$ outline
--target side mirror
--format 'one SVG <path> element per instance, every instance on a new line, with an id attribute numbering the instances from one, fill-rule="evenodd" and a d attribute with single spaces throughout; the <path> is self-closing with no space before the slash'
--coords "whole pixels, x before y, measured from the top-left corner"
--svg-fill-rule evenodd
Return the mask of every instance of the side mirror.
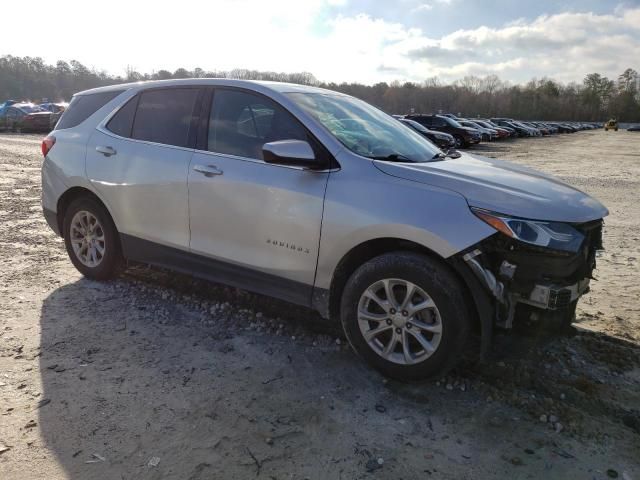
<path id="1" fill-rule="evenodd" d="M 459 158 L 461 157 L 461 153 L 458 151 L 452 148 L 447 151 L 447 156 L 453 159 Z"/>
<path id="2" fill-rule="evenodd" d="M 322 164 L 316 159 L 315 154 L 308 142 L 300 140 L 281 140 L 263 144 L 263 160 L 267 163 L 290 166 L 296 166 L 311 169 L 321 168 Z"/>

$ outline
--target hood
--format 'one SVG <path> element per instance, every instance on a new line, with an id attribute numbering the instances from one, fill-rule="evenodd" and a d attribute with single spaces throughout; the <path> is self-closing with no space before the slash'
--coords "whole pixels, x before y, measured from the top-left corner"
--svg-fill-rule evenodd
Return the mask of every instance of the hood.
<path id="1" fill-rule="evenodd" d="M 469 131 L 471 133 L 479 133 L 479 130 L 475 128 L 464 126 L 459 127 L 464 130 Z"/>
<path id="2" fill-rule="evenodd" d="M 469 205 L 516 217 L 538 220 L 578 223 L 599 219 L 607 215 L 608 211 L 599 201 L 553 177 L 529 168 L 503 161 L 463 153 L 460 158 L 421 163 L 399 163 L 380 161 L 374 162 L 378 169 L 389 175 L 456 191 L 465 197 Z"/>

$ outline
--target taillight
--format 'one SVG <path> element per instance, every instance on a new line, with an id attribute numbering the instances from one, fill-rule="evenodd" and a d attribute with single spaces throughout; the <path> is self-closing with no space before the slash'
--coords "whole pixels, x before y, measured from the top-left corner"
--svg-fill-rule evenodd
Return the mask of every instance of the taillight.
<path id="1" fill-rule="evenodd" d="M 41 146 L 42 153 L 45 157 L 54 145 L 56 141 L 55 137 L 51 135 L 49 135 L 43 139 Z"/>

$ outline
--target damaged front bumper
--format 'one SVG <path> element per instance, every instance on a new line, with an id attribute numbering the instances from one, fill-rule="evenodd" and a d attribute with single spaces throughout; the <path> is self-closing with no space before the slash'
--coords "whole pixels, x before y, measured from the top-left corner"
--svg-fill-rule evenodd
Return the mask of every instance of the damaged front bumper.
<path id="1" fill-rule="evenodd" d="M 585 234 L 585 239 L 579 251 L 574 253 L 554 251 L 526 244 L 497 233 L 461 254 L 462 261 L 470 269 L 494 302 L 495 319 L 494 325 L 505 328 L 511 328 L 516 318 L 523 316 L 553 316 L 567 323 L 573 320 L 577 300 L 588 291 L 592 273 L 596 265 L 596 252 L 602 248 L 602 221 L 600 220 L 575 226 Z"/>

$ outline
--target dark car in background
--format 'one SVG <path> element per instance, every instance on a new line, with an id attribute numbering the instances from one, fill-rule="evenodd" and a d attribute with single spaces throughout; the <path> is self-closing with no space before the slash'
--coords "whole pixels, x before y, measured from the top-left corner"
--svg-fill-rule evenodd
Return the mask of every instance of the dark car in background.
<path id="1" fill-rule="evenodd" d="M 414 120 L 428 129 L 447 133 L 453 136 L 456 142 L 456 148 L 468 147 L 472 144 L 478 144 L 481 140 L 481 134 L 478 130 L 460 125 L 457 121 L 447 116 L 441 115 L 412 114 L 405 117 L 405 119 Z"/>
<path id="2" fill-rule="evenodd" d="M 508 127 L 514 130 L 518 137 L 526 137 L 531 136 L 531 131 L 522 125 L 519 124 L 511 119 L 503 118 L 492 118 L 491 122 L 496 124 L 499 126 L 503 126 Z"/>
<path id="3" fill-rule="evenodd" d="M 65 102 L 47 102 L 39 104 L 39 108 L 40 107 L 47 111 L 51 112 L 50 121 L 50 130 L 53 130 L 58 121 L 64 112 L 67 108 L 69 104 Z"/>
<path id="4" fill-rule="evenodd" d="M 505 131 L 509 134 L 510 137 L 519 137 L 518 133 L 515 128 L 505 125 L 507 124 L 500 125 L 488 119 L 475 119 L 481 121 L 485 124 L 491 128 L 493 128 Z"/>
<path id="5" fill-rule="evenodd" d="M 30 103 L 15 103 L 3 109 L 0 113 L 0 130 L 9 130 L 19 132 L 46 132 L 50 131 L 50 120 L 51 112 L 45 110 L 37 105 Z"/>
<path id="6" fill-rule="evenodd" d="M 454 137 L 446 133 L 427 129 L 426 127 L 416 121 L 404 118 L 397 119 L 402 123 L 425 137 L 445 152 L 455 147 L 456 143 Z"/>

